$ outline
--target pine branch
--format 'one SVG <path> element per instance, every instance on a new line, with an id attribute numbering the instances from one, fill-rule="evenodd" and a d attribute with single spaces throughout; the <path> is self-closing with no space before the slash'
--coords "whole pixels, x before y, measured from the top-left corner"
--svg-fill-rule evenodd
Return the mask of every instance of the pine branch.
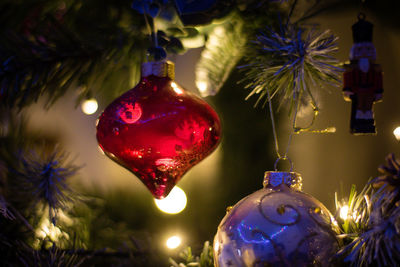
<path id="1" fill-rule="evenodd" d="M 194 256 L 192 253 L 191 247 L 188 247 L 183 250 L 179 255 L 181 259 L 183 259 L 185 263 L 178 263 L 170 257 L 169 261 L 172 267 L 196 267 L 194 266 L 201 267 L 212 267 L 214 266 L 213 255 L 213 250 L 212 246 L 208 240 L 204 244 L 202 251 L 199 256 Z"/>
<path id="2" fill-rule="evenodd" d="M 28 14 L 23 22 L 15 23 L 21 26 L 7 27 L 2 30 L 3 37 L 0 42 L 0 62 L 4 63 L 0 67 L 0 93 L 1 103 L 10 107 L 17 105 L 21 108 L 35 101 L 42 95 L 46 93 L 48 97 L 48 107 L 72 86 L 79 90 L 80 98 L 88 97 L 95 91 L 100 92 L 106 88 L 112 88 L 114 96 L 129 88 L 136 81 L 147 42 L 147 36 L 139 29 L 144 26 L 141 16 L 129 10 L 129 4 L 124 8 L 120 6 L 115 16 L 111 11 L 112 6 L 109 1 L 103 8 L 110 13 L 102 17 L 102 21 L 83 21 L 82 16 L 97 18 L 99 14 L 83 13 L 93 5 L 93 1 L 83 3 L 74 2 L 64 8 L 48 11 L 43 7 L 39 8 L 38 14 Z M 135 25 L 129 25 L 132 20 L 136 20 Z M 129 23 L 126 27 L 120 23 Z M 84 26 L 76 25 L 85 22 Z M 127 19 L 123 16 L 131 14 Z"/>
<path id="3" fill-rule="evenodd" d="M 67 0 L 59 4 L 49 0 L 37 2 L 33 1 L 18 5 L 12 2 L 0 4 L 0 12 L 9 18 L 15 14 L 15 18 L 5 22 L 0 32 L 3 37 L 0 41 L 0 92 L 1 104 L 10 107 L 17 106 L 21 108 L 34 102 L 42 95 L 47 94 L 47 108 L 70 89 L 75 89 L 79 95 L 78 100 L 100 94 L 107 99 L 113 99 L 136 84 L 140 75 L 140 66 L 148 52 L 153 55 L 154 50 L 175 53 L 183 52 L 184 48 L 179 38 L 161 31 L 150 33 L 146 26 L 146 15 L 137 11 L 138 6 L 150 5 L 148 12 L 153 11 L 155 2 L 135 0 L 132 5 L 136 10 L 131 9 L 132 1 L 124 0 L 115 1 L 109 0 L 98 1 L 94 0 L 84 1 Z M 181 27 L 172 2 L 166 1 L 157 1 L 157 15 L 161 16 L 157 21 L 164 29 Z M 151 41 L 150 34 L 159 43 L 155 48 Z"/>
<path id="4" fill-rule="evenodd" d="M 10 167 L 18 164 L 15 156 L 18 149 L 23 148 L 27 145 L 30 145 L 34 135 L 27 134 L 25 123 L 26 122 L 22 114 L 16 115 L 8 110 L 0 108 L 0 200 L 1 204 L 0 223 L 0 235 L 1 237 L 0 248 L 6 249 L 17 240 L 25 240 L 35 231 L 24 214 L 27 210 L 31 200 L 28 198 L 19 198 L 22 189 L 14 186 L 15 180 L 10 178 Z M 20 139 L 24 135 L 26 139 Z M 16 188 L 15 192 L 10 188 Z M 2 260 L 0 256 L 0 262 Z"/>
<path id="5" fill-rule="evenodd" d="M 341 209 L 343 209 L 343 205 L 337 205 L 337 213 L 336 218 L 343 233 L 341 236 L 345 244 L 336 255 L 351 266 L 395 266 L 400 260 L 400 195 L 399 197 L 400 189 L 400 161 L 396 160 L 392 153 L 387 158 L 388 166 L 380 165 L 379 170 L 383 175 L 369 181 L 360 194 L 356 193 L 355 188 L 351 192 L 346 210 L 349 210 L 344 218 L 340 218 Z"/>
<path id="6" fill-rule="evenodd" d="M 225 83 L 231 72 L 241 58 L 245 44 L 247 40 L 247 36 L 244 30 L 244 23 L 238 15 L 232 14 L 225 23 L 214 28 L 209 35 L 200 59 L 197 64 L 196 69 L 196 84 L 202 96 L 215 95 Z"/>
<path id="7" fill-rule="evenodd" d="M 26 153 L 20 153 L 18 157 L 21 164 L 20 168 L 12 170 L 13 178 L 18 180 L 18 184 L 21 190 L 26 194 L 28 194 L 33 203 L 31 207 L 34 211 L 40 202 L 48 206 L 49 212 L 49 218 L 53 224 L 55 224 L 58 209 L 65 209 L 68 203 L 72 202 L 70 195 L 72 192 L 66 182 L 68 178 L 75 174 L 78 168 L 66 162 L 67 160 L 67 155 L 60 151 L 58 147 L 55 147 L 52 153 L 39 155 L 35 152 Z"/>
<path id="8" fill-rule="evenodd" d="M 15 217 L 8 207 L 9 204 L 7 202 L 4 197 L 4 192 L 6 184 L 6 168 L 4 163 L 0 158 L 0 215 L 4 217 L 6 219 L 11 220 L 15 219 Z"/>
<path id="9" fill-rule="evenodd" d="M 256 40 L 252 44 L 254 49 L 246 57 L 248 63 L 240 68 L 245 69 L 247 77 L 242 82 L 247 81 L 246 88 L 252 90 L 246 99 L 254 95 L 259 95 L 255 105 L 262 103 L 264 105 L 274 97 L 279 95 L 281 106 L 285 101 L 289 102 L 291 111 L 295 109 L 298 100 L 311 105 L 314 110 L 319 110 L 312 91 L 326 84 L 334 86 L 340 84 L 340 79 L 339 75 L 342 70 L 337 65 L 337 61 L 331 54 L 337 51 L 336 41 L 338 39 L 327 31 L 319 33 L 311 29 L 307 31 L 290 24 L 287 28 L 282 25 L 279 31 L 275 31 L 270 28 L 258 35 Z M 267 98 L 269 90 L 270 99 Z"/>
<path id="10" fill-rule="evenodd" d="M 35 231 L 37 216 L 39 212 L 38 205 L 43 205 L 44 209 L 48 211 L 48 216 L 55 224 L 55 219 L 59 209 L 64 207 L 71 200 L 67 192 L 70 191 L 65 181 L 70 176 L 78 169 L 66 162 L 66 155 L 61 152 L 57 146 L 47 145 L 42 136 L 38 146 L 36 136 L 26 130 L 26 119 L 23 113 L 17 115 L 13 112 L 2 109 L 0 121 L 0 162 L 3 168 L 0 168 L 0 199 L 2 204 L 3 216 L 0 216 L 0 232 L 9 240 L 15 240 L 26 241 L 34 235 Z"/>

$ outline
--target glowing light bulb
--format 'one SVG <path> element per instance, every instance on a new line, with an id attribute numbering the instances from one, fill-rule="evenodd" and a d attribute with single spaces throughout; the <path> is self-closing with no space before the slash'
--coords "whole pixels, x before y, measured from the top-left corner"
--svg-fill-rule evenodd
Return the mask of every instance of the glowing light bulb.
<path id="1" fill-rule="evenodd" d="M 214 253 L 217 253 L 220 248 L 220 244 L 218 240 L 215 240 L 214 247 L 213 245 L 214 251 Z"/>
<path id="2" fill-rule="evenodd" d="M 174 249 L 180 246 L 181 242 L 181 238 L 180 237 L 175 235 L 176 236 L 171 236 L 171 237 L 167 239 L 166 244 L 167 248 L 172 249 Z"/>
<path id="3" fill-rule="evenodd" d="M 331 215 L 331 221 L 333 225 L 337 227 L 338 225 L 338 224 L 334 217 Z"/>
<path id="4" fill-rule="evenodd" d="M 220 36 L 220 35 L 224 34 L 225 30 L 223 26 L 218 26 L 216 27 L 215 27 L 214 31 L 216 35 Z"/>
<path id="5" fill-rule="evenodd" d="M 356 213 L 358 212 L 356 211 L 354 211 L 352 215 L 352 219 L 357 223 L 360 221 L 361 217 L 361 215 Z"/>
<path id="6" fill-rule="evenodd" d="M 398 126 L 393 132 L 394 135 L 397 140 L 400 141 L 400 126 Z"/>
<path id="7" fill-rule="evenodd" d="M 349 208 L 346 204 L 344 207 L 343 205 L 340 209 L 340 216 L 343 220 L 347 220 L 348 218 Z"/>
<path id="8" fill-rule="evenodd" d="M 159 200 L 160 199 L 155 199 L 155 203 L 156 205 L 162 212 L 170 214 L 175 214 L 179 213 L 185 209 L 187 202 L 187 198 L 185 192 L 180 188 L 176 186 L 175 186 L 166 198 Z"/>
<path id="9" fill-rule="evenodd" d="M 96 112 L 98 108 L 98 104 L 96 100 L 97 99 L 88 99 L 83 102 L 81 106 L 82 110 L 85 114 L 90 115 Z"/>
<path id="10" fill-rule="evenodd" d="M 48 219 L 43 219 L 45 220 L 42 220 L 39 227 L 35 232 L 37 237 L 43 239 L 47 238 L 46 237 L 50 238 L 50 240 L 55 241 L 59 240 L 60 238 L 64 238 L 68 239 L 69 237 L 67 233 L 61 231 L 61 229 L 51 223 Z"/>
<path id="11" fill-rule="evenodd" d="M 175 82 L 171 82 L 171 86 L 175 92 L 179 95 L 183 93 L 183 90 L 179 88 Z"/>
<path id="12" fill-rule="evenodd" d="M 196 81 L 196 85 L 200 92 L 203 93 L 207 90 L 208 87 L 207 82 L 203 81 Z"/>
<path id="13" fill-rule="evenodd" d="M 325 130 L 329 133 L 335 133 L 336 131 L 336 127 L 329 127 Z"/>

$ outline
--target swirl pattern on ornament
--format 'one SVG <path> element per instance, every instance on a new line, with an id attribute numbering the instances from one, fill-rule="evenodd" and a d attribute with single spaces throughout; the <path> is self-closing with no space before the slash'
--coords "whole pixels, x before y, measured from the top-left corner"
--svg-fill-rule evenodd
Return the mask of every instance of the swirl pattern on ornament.
<path id="1" fill-rule="evenodd" d="M 320 227 L 325 229 L 327 233 L 329 233 L 332 237 L 336 238 L 336 232 L 331 229 L 334 225 L 334 224 L 332 220 L 334 220 L 333 217 L 329 216 L 329 214 L 319 207 L 310 207 L 308 210 L 311 219 L 320 226 Z"/>
<path id="2" fill-rule="evenodd" d="M 291 204 L 292 201 L 286 199 L 286 194 L 279 192 L 270 192 L 263 196 L 260 200 L 258 206 L 260 212 L 264 218 L 273 223 L 280 225 L 287 225 L 285 226 L 293 225 L 299 222 L 301 218 L 300 212 L 296 208 L 295 206 Z M 266 205 L 262 203 L 271 201 L 271 198 L 280 200 L 277 206 Z M 285 199 L 288 202 L 290 203 L 285 203 Z"/>

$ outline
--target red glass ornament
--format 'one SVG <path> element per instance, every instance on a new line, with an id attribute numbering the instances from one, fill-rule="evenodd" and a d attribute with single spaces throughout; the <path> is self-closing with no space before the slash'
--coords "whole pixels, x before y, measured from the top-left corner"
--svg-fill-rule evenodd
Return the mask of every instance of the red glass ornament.
<path id="1" fill-rule="evenodd" d="M 185 91 L 168 77 L 161 77 L 150 75 L 142 78 L 137 86 L 125 93 L 110 104 L 100 116 L 97 127 L 97 139 L 100 146 L 106 155 L 138 176 L 156 198 L 160 199 L 166 197 L 170 191 L 188 170 L 212 152 L 217 146 L 220 140 L 220 121 L 218 115 L 205 101 L 193 94 Z"/>

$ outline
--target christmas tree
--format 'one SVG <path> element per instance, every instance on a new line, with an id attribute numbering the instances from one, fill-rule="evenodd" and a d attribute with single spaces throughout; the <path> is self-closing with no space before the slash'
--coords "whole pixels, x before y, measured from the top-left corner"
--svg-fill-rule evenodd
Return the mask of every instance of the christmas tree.
<path id="1" fill-rule="evenodd" d="M 396 266 L 400 260 L 400 219 L 399 196 L 400 162 L 393 153 L 400 139 L 398 116 L 399 112 L 396 71 L 399 23 L 393 5 L 376 1 L 224 0 L 196 1 L 179 0 L 87 1 L 5 1 L 0 2 L 1 23 L 0 61 L 0 264 L 6 266 L 92 266 L 266 266 L 319 264 L 323 266 Z M 282 196 L 255 207 L 267 223 L 251 225 L 244 213 L 254 214 L 251 205 L 243 211 L 244 202 L 257 196 Z M 314 229 L 294 238 L 291 228 L 299 225 Z M 130 149 L 143 141 L 151 143 L 153 151 Z M 317 235 L 323 235 L 332 242 L 319 246 Z M 303 184 L 303 190 L 323 202 L 328 210 L 316 200 L 300 192 Z M 181 198 L 178 203 L 168 202 L 177 191 Z M 292 251 L 285 244 L 300 240 Z M 273 255 L 257 252 L 256 248 L 273 251 Z M 241 205 L 226 209 L 245 197 Z M 268 208 L 274 211 L 274 218 L 265 213 Z M 152 125 L 141 132 L 140 125 Z M 103 136 L 115 136 L 111 142 Z M 224 221 L 231 223 L 229 229 L 224 226 Z M 241 246 L 244 239 L 250 246 Z M 307 215 L 301 210 L 307 205 Z M 274 179 L 283 179 L 278 185 Z"/>

